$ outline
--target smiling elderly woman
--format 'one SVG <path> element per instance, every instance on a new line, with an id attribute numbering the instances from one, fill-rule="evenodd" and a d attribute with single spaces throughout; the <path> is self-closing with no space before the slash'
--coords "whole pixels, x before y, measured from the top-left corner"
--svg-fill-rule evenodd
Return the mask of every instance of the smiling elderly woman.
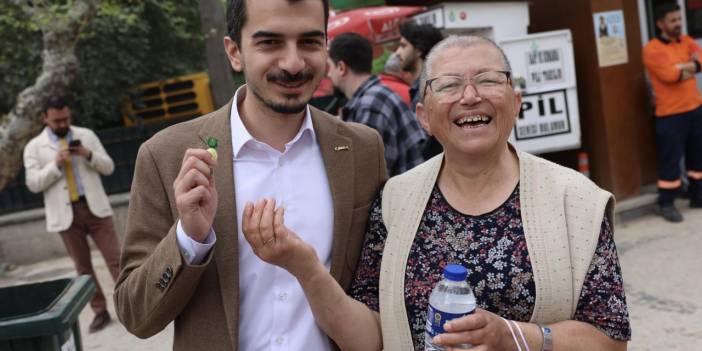
<path id="1" fill-rule="evenodd" d="M 544 342 L 542 326 L 548 325 L 546 339 L 553 342 L 553 350 L 623 350 L 631 337 L 622 279 L 612 229 L 613 198 L 579 173 L 514 149 L 507 141 L 521 106 L 521 97 L 511 86 L 510 65 L 502 50 L 491 41 L 477 37 L 449 37 L 430 52 L 422 79 L 422 101 L 417 107 L 417 115 L 424 128 L 442 144 L 444 152 L 405 174 L 391 179 L 372 207 L 369 226 L 351 295 L 380 313 L 383 343 L 386 350 L 423 350 L 429 293 L 442 276 L 442 268 L 449 263 L 460 263 L 471 271 L 468 280 L 474 290 L 479 308 L 475 314 L 450 322 L 445 333 L 434 340 L 448 346 L 467 343 L 487 346 L 486 350 L 517 350 L 516 342 L 503 318 L 517 321 L 531 350 L 551 350 Z"/>
<path id="2" fill-rule="evenodd" d="M 550 350 L 625 350 L 631 334 L 621 273 L 612 230 L 613 196 L 576 172 L 514 149 L 507 141 L 521 107 L 521 96 L 512 88 L 509 62 L 500 48 L 491 41 L 477 37 L 450 37 L 436 46 L 427 58 L 426 71 L 421 79 L 423 96 L 416 110 L 422 126 L 440 142 L 446 152 L 401 175 L 390 179 L 371 207 L 369 223 L 356 275 L 348 297 L 310 247 L 284 226 L 284 211 L 260 211 L 248 220 L 264 223 L 276 243 L 256 251 L 260 258 L 289 270 L 302 285 L 318 325 L 344 350 L 423 350 L 429 296 L 447 263 L 458 263 L 470 269 L 469 282 L 474 289 L 478 306 L 476 312 L 443 325 L 447 332 L 436 336 L 433 342 L 447 346 L 470 344 L 480 351 Z M 260 242 L 259 233 L 245 233 L 250 243 Z M 520 333 L 512 334 L 511 325 Z"/>

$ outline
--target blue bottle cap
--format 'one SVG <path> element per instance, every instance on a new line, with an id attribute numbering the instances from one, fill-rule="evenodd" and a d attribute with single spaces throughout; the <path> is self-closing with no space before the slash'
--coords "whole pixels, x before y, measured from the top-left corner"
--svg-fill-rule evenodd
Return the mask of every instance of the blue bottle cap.
<path id="1" fill-rule="evenodd" d="M 467 269 L 461 265 L 457 264 L 448 264 L 444 269 L 444 277 L 449 280 L 454 281 L 465 281 L 467 277 L 468 273 Z"/>

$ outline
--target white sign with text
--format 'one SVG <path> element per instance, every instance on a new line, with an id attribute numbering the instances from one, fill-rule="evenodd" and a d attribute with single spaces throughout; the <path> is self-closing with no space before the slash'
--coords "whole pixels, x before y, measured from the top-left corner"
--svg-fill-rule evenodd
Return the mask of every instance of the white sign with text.
<path id="1" fill-rule="evenodd" d="M 519 149 L 535 154 L 580 148 L 581 142 L 581 135 L 572 42 L 570 30 L 561 30 L 550 32 L 538 33 L 516 38 L 506 39 L 499 42 L 511 62 L 514 86 L 522 92 L 522 106 L 510 139 Z"/>

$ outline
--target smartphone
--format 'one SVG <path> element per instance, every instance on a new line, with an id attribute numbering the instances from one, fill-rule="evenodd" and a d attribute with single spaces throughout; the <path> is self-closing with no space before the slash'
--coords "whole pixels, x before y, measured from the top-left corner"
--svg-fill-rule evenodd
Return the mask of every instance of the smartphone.
<path id="1" fill-rule="evenodd" d="M 70 147 L 77 147 L 81 146 L 81 140 L 79 139 L 73 139 L 75 140 L 71 140 L 68 145 Z"/>

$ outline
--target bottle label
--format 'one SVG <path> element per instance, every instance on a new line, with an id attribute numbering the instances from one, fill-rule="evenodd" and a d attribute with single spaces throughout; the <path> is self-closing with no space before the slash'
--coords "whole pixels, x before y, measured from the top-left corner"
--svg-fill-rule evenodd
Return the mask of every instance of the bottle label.
<path id="1" fill-rule="evenodd" d="M 472 311 L 465 313 L 459 313 L 457 314 L 444 312 L 439 310 L 435 308 L 431 305 L 429 305 L 426 326 L 426 331 L 432 338 L 437 335 L 445 332 L 444 328 L 444 324 L 449 321 L 458 318 L 474 313 L 475 312 L 474 308 Z"/>

